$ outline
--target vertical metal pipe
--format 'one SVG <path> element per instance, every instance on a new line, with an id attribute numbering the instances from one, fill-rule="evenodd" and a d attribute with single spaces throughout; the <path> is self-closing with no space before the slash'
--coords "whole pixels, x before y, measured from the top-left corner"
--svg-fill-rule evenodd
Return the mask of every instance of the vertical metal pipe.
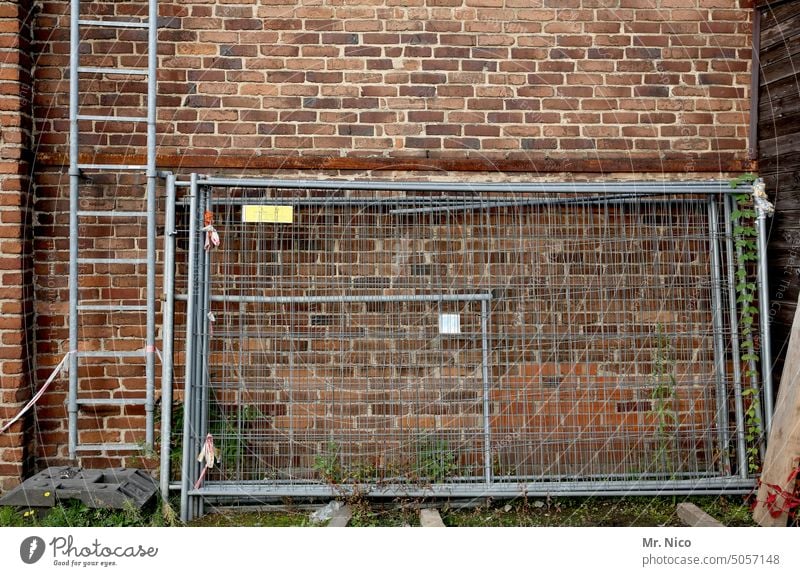
<path id="1" fill-rule="evenodd" d="M 156 156 L 156 105 L 157 91 L 156 87 L 157 57 L 158 4 L 156 0 L 150 0 L 148 18 L 148 81 L 147 104 L 147 214 L 147 233 L 146 326 L 145 360 L 146 364 L 146 444 L 150 449 L 154 444 L 154 400 L 155 378 L 155 317 L 156 295 L 156 230 L 157 202 L 156 193 L 157 187 Z"/>
<path id="2" fill-rule="evenodd" d="M 174 273 L 175 229 L 175 174 L 168 174 L 166 182 L 166 207 L 164 245 L 164 269 L 163 273 L 164 291 L 164 307 L 162 313 L 162 320 L 163 330 L 162 334 L 161 429 L 161 443 L 160 486 L 163 500 L 167 503 L 169 495 L 171 440 L 171 426 L 174 337 Z"/>
<path id="3" fill-rule="evenodd" d="M 708 207 L 709 227 L 711 244 L 712 270 L 712 287 L 711 296 L 714 348 L 716 391 L 716 400 L 718 435 L 718 439 L 720 451 L 720 461 L 723 474 L 729 474 L 730 464 L 728 454 L 729 441 L 728 422 L 728 408 L 726 383 L 725 350 L 723 338 L 721 276 L 721 265 L 719 249 L 718 213 L 716 199 L 712 197 L 709 200 Z"/>
<path id="4" fill-rule="evenodd" d="M 485 300 L 481 300 L 481 321 L 482 343 L 482 368 L 483 390 L 483 416 L 484 438 L 484 474 L 486 485 L 491 484 L 492 480 L 492 458 L 491 441 L 490 418 L 490 371 L 489 367 L 490 357 L 488 328 L 489 310 L 489 301 Z"/>
<path id="5" fill-rule="evenodd" d="M 763 385 L 765 431 L 769 434 L 772 422 L 773 406 L 772 359 L 771 353 L 770 330 L 770 314 L 768 280 L 767 253 L 766 211 L 757 205 L 758 259 L 759 320 L 760 318 L 761 342 L 760 350 Z"/>
<path id="6" fill-rule="evenodd" d="M 758 6 L 753 8 L 751 66 L 750 93 L 748 148 L 748 160 L 758 160 L 758 134 L 760 87 L 760 48 L 761 10 Z"/>
<path id="7" fill-rule="evenodd" d="M 193 369 L 193 395 L 189 411 L 193 432 L 191 453 L 196 454 L 203 444 L 206 431 L 202 422 L 202 405 L 205 392 L 205 376 L 206 364 L 205 345 L 207 329 L 206 274 L 207 253 L 201 248 L 204 242 L 204 234 L 202 230 L 204 223 L 204 213 L 206 206 L 206 194 L 207 188 L 198 183 L 197 194 L 197 204 L 198 208 L 196 218 L 197 231 L 196 236 L 196 269 L 195 274 L 196 280 L 194 316 L 193 322 L 195 329 L 192 335 L 194 356 L 186 361 L 192 361 Z M 190 517 L 198 517 L 201 513 L 200 498 L 194 496 L 190 502 Z M 199 473 L 197 466 L 193 465 L 190 483 L 194 483 Z"/>
<path id="8" fill-rule="evenodd" d="M 79 238 L 78 221 L 79 199 L 79 137 L 78 128 L 79 88 L 78 74 L 80 43 L 79 19 L 80 15 L 80 0 L 71 0 L 70 27 L 70 81 L 69 112 L 70 154 L 69 177 L 70 181 L 69 246 L 69 350 L 68 439 L 69 458 L 75 460 L 78 440 L 77 426 L 78 416 L 77 394 L 78 390 L 78 303 L 79 297 L 78 250 Z"/>
<path id="9" fill-rule="evenodd" d="M 197 196 L 198 209 L 196 217 L 198 229 L 196 241 L 197 245 L 196 254 L 196 281 L 194 317 L 193 321 L 195 329 L 192 335 L 194 355 L 191 359 L 193 366 L 193 393 L 190 414 L 192 425 L 192 441 L 191 455 L 197 454 L 202 445 L 204 440 L 201 418 L 201 406 L 204 389 L 205 366 L 204 346 L 206 327 L 205 308 L 206 310 L 205 295 L 206 276 L 205 271 L 206 255 L 202 247 L 204 235 L 202 229 L 204 220 L 205 194 L 205 187 L 198 185 Z M 191 518 L 197 517 L 200 513 L 199 498 L 193 497 L 190 502 Z M 199 475 L 198 466 L 193 463 L 190 481 L 193 485 Z"/>
<path id="10" fill-rule="evenodd" d="M 211 250 L 205 250 L 202 255 L 203 259 L 203 287 L 201 295 L 202 306 L 198 313 L 202 337 L 202 352 L 199 358 L 199 373 L 201 377 L 201 386 L 198 405 L 199 436 L 202 441 L 208 433 L 210 382 L 208 368 L 209 364 L 210 338 L 212 327 L 210 312 L 210 291 L 211 279 L 210 275 L 211 263 Z M 203 187 L 204 192 L 202 198 L 205 211 L 211 211 L 211 191 L 210 187 Z M 197 516 L 204 515 L 204 502 L 203 498 L 197 498 Z"/>
<path id="11" fill-rule="evenodd" d="M 191 472 L 193 468 L 194 459 L 192 441 L 192 417 L 193 396 L 194 338 L 195 326 L 194 317 L 196 304 L 195 295 L 197 287 L 195 279 L 198 237 L 197 223 L 198 199 L 197 174 L 192 173 L 191 177 L 190 196 L 189 245 L 187 283 L 187 290 L 188 298 L 186 308 L 184 404 L 183 431 L 183 449 L 181 483 L 181 522 L 188 522 L 191 518 L 189 490 L 191 489 Z"/>
<path id="12" fill-rule="evenodd" d="M 735 411 L 737 456 L 739 471 L 739 475 L 743 478 L 748 477 L 748 461 L 746 447 L 743 397 L 743 388 L 741 368 L 741 356 L 739 336 L 739 327 L 736 300 L 737 299 L 735 286 L 736 282 L 733 235 L 732 231 L 731 206 L 731 197 L 726 195 L 724 199 L 724 216 L 727 274 L 729 317 L 731 329 L 731 342 L 733 366 L 733 378 Z"/>

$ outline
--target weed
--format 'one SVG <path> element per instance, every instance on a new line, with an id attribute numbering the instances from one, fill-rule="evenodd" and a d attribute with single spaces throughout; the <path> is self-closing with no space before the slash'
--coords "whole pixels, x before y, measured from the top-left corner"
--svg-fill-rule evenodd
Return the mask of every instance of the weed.
<path id="1" fill-rule="evenodd" d="M 337 442 L 331 441 L 326 444 L 326 449 L 323 453 L 316 456 L 314 460 L 313 468 L 327 483 L 338 484 L 342 481 L 344 476 L 341 464 L 341 450 Z"/>
<path id="2" fill-rule="evenodd" d="M 449 443 L 445 440 L 426 435 L 419 440 L 416 447 L 416 477 L 432 482 L 440 482 L 453 475 L 457 469 L 457 462 L 455 454 L 449 447 Z"/>
<path id="3" fill-rule="evenodd" d="M 165 523 L 162 515 L 158 511 L 158 507 L 153 507 L 143 510 L 130 501 L 121 509 L 90 508 L 81 502 L 77 501 L 65 501 L 49 509 L 34 509 L 18 510 L 12 507 L 0 507 L 0 526 L 78 527 L 155 527 L 175 524 Z"/>
<path id="4" fill-rule="evenodd" d="M 25 526 L 25 521 L 28 516 L 23 516 L 24 513 L 18 511 L 14 508 L 9 506 L 4 507 L 0 507 L 0 526 L 7 527 L 20 527 Z"/>
<path id="5" fill-rule="evenodd" d="M 656 434 L 657 446 L 654 462 L 656 468 L 672 474 L 677 472 L 678 465 L 674 460 L 676 453 L 673 444 L 673 430 L 678 421 L 674 406 L 676 400 L 677 386 L 675 374 L 675 362 L 672 356 L 672 350 L 668 339 L 664 334 L 662 325 L 658 324 L 656 330 L 656 350 L 653 355 L 653 371 L 650 376 L 653 386 L 651 395 L 652 405 L 652 411 L 656 418 Z"/>

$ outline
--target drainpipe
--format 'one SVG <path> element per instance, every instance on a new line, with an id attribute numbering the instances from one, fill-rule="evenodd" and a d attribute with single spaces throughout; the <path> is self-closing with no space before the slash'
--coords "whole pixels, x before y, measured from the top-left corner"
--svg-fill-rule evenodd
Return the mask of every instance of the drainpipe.
<path id="1" fill-rule="evenodd" d="M 750 88 L 750 114 L 748 146 L 748 160 L 751 160 L 755 169 L 757 167 L 758 153 L 759 88 L 760 84 L 759 80 L 760 76 L 760 39 L 761 11 L 755 6 L 753 14 L 752 39 L 751 77 Z"/>

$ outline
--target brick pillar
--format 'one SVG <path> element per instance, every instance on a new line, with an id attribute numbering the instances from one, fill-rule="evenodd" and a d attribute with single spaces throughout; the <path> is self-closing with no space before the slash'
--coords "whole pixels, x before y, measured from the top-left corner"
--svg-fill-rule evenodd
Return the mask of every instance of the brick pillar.
<path id="1" fill-rule="evenodd" d="M 0 1 L 0 424 L 6 424 L 30 398 L 34 384 L 31 378 L 33 357 L 32 346 L 33 307 L 31 214 L 32 196 L 30 173 L 31 167 L 31 104 L 32 88 L 31 71 L 32 61 L 30 52 L 32 5 L 31 0 Z M 32 441 L 33 414 L 29 413 L 0 436 L 0 491 L 14 487 L 28 471 L 33 461 Z"/>

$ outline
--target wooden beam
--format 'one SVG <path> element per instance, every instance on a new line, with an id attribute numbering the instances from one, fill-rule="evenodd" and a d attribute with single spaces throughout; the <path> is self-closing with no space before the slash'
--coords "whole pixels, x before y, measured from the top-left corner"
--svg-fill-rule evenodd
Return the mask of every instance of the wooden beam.
<path id="1" fill-rule="evenodd" d="M 723 524 L 694 504 L 688 502 L 684 502 L 677 505 L 677 514 L 681 521 L 688 526 L 693 527 L 724 527 Z"/>
<path id="2" fill-rule="evenodd" d="M 331 519 L 326 527 L 346 527 L 351 519 L 352 517 L 352 511 L 349 505 L 345 505 L 340 508 L 336 511 Z"/>
<path id="3" fill-rule="evenodd" d="M 420 523 L 422 527 L 446 527 L 437 509 L 420 509 Z"/>
<path id="4" fill-rule="evenodd" d="M 732 153 L 686 153 L 668 152 L 650 155 L 602 156 L 596 153 L 579 156 L 532 154 L 518 152 L 496 159 L 484 157 L 411 157 L 398 155 L 390 157 L 376 156 L 301 156 L 224 154 L 210 155 L 195 154 L 177 155 L 158 155 L 157 162 L 158 168 L 187 171 L 216 170 L 322 170 L 397 171 L 544 173 L 716 173 L 738 173 L 755 170 L 755 163 Z M 139 154 L 87 154 L 80 155 L 79 164 L 118 164 L 145 165 L 146 158 Z M 69 164 L 68 155 L 61 153 L 40 153 L 36 158 L 37 165 L 64 167 Z"/>
<path id="5" fill-rule="evenodd" d="M 774 518 L 765 504 L 771 490 L 765 484 L 773 484 L 790 493 L 794 491 L 794 483 L 788 480 L 790 473 L 800 462 L 800 314 L 796 313 L 793 321 L 787 354 L 772 423 L 772 428 L 768 438 L 767 447 L 761 478 L 762 483 L 758 491 L 756 506 L 753 513 L 754 520 L 761 526 L 786 526 L 788 518 L 785 512 Z M 777 507 L 782 507 L 783 499 L 778 495 Z"/>

